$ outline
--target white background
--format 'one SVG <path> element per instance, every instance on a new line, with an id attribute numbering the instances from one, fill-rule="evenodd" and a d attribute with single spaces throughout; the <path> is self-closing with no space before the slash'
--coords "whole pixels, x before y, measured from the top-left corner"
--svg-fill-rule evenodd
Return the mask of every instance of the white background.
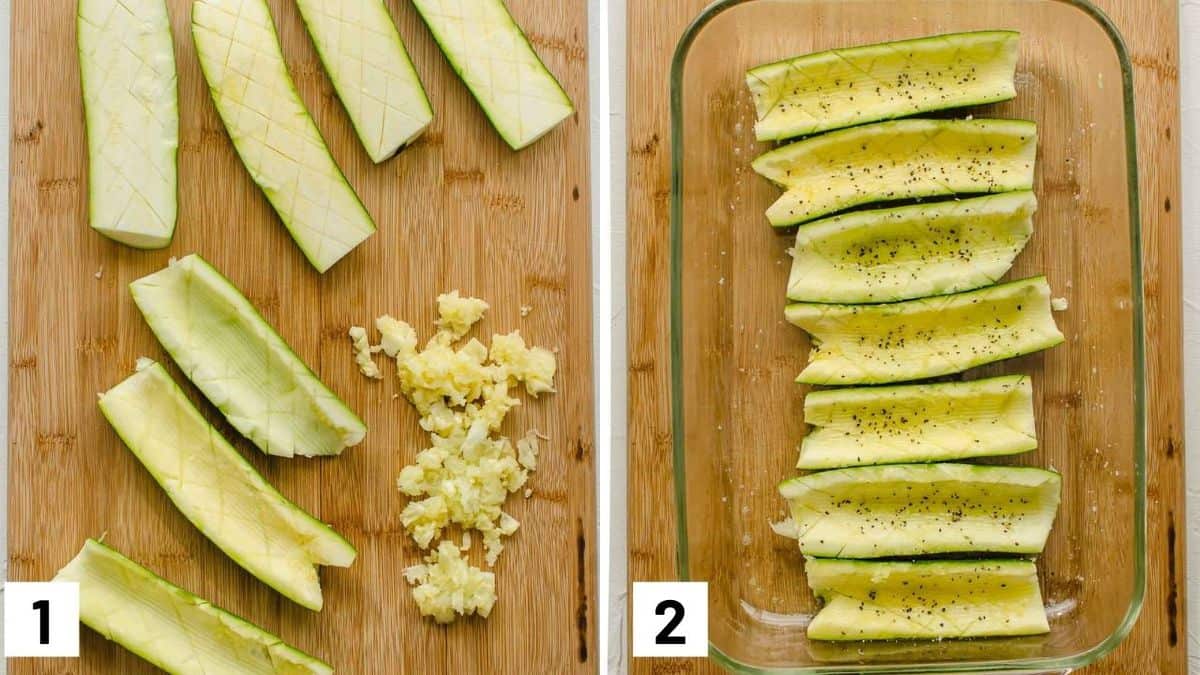
<path id="1" fill-rule="evenodd" d="M 599 585 L 609 592 L 609 611 L 599 613 L 601 660 L 607 659 L 610 673 L 624 672 L 626 656 L 624 618 L 626 581 L 625 508 L 626 431 L 625 326 L 625 101 L 626 23 L 625 0 L 590 0 L 589 39 L 591 78 L 592 177 L 597 420 L 597 473 L 599 528 L 598 550 L 612 553 L 599 559 Z M 1200 475 L 1200 320 L 1200 203 L 1190 190 L 1200 190 L 1200 0 L 1180 0 L 1181 45 L 1183 184 L 1182 192 L 1184 277 L 1184 359 L 1186 443 L 1189 469 L 1188 510 L 1188 575 L 1189 653 L 1193 671 L 1200 674 L 1200 485 L 1193 478 Z M 10 0 L 0 0 L 0 135 L 0 233 L 0 308 L 0 363 L 8 363 L 8 273 L 8 185 Z M 0 495 L 0 548 L 6 552 L 7 499 Z M 6 411 L 8 378 L 0 376 L 0 411 Z M 0 436 L 7 438 L 7 413 L 0 413 Z M 0 472 L 7 476 L 7 449 L 0 451 Z M 0 560 L 0 571 L 7 577 L 7 553 Z"/>

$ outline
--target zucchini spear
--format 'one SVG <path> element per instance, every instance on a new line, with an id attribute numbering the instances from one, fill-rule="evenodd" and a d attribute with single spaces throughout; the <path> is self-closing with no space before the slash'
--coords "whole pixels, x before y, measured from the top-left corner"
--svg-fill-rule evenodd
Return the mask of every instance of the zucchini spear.
<path id="1" fill-rule="evenodd" d="M 825 51 L 758 66 L 745 75 L 756 109 L 755 137 L 760 141 L 781 139 L 936 110 L 1009 100 L 1015 97 L 1014 73 L 1018 55 L 1019 34 L 1014 31 L 978 31 L 941 35 Z"/>
<path id="2" fill-rule="evenodd" d="M 207 673 L 236 673 L 248 675 L 332 675 L 333 670 L 328 664 L 299 650 L 260 628 L 167 581 L 111 548 L 93 539 L 88 539 L 77 556 L 59 571 L 54 581 L 79 583 L 81 622 L 168 673 L 199 675 Z"/>
<path id="3" fill-rule="evenodd" d="M 753 170 L 786 190 L 767 210 L 768 221 L 775 227 L 788 227 L 865 204 L 967 193 L 994 193 L 1032 189 L 1037 139 L 1037 124 L 1026 120 L 993 119 L 951 120 L 929 119 L 903 119 L 848 128 L 811 137 L 766 152 L 752 161 Z"/>
<path id="4" fill-rule="evenodd" d="M 192 31 L 201 67 L 217 110 L 242 161 L 312 265 L 323 273 L 376 230 L 375 224 L 331 156 L 320 133 L 299 96 L 287 69 L 266 0 L 195 0 L 192 12 Z"/>
<path id="5" fill-rule="evenodd" d="M 1037 468 L 943 463 L 853 467 L 809 474 L 785 481 L 778 488 L 788 503 L 801 552 L 807 555 L 856 559 L 975 552 L 1035 554 L 1042 552 L 1059 504 L 1062 478 L 1057 473 Z"/>
<path id="6" fill-rule="evenodd" d="M 1035 563 L 1027 560 L 984 559 L 978 560 L 934 560 L 911 562 L 879 562 L 810 558 L 806 560 L 805 575 L 813 593 L 825 603 L 807 627 L 808 638 L 815 640 L 935 639 L 1030 635 L 1047 633 L 1049 628 L 1041 596 Z"/>
<path id="7" fill-rule="evenodd" d="M 317 378 L 231 282 L 196 254 L 172 261 L 166 269 L 134 281 L 129 287 L 135 302 L 157 337 L 185 374 L 226 417 L 232 425 L 265 453 L 284 457 L 334 455 L 362 441 L 367 426 Z"/>
<path id="8" fill-rule="evenodd" d="M 183 514 L 209 539 L 246 570 L 287 597 L 317 612 L 324 606 L 316 565 L 349 566 L 356 557 L 356 550 L 348 541 L 281 495 L 204 419 L 159 363 L 142 358 L 135 373 L 99 397 L 100 409 L 123 441 L 156 480 Z"/>
<path id="9" fill-rule="evenodd" d="M 412 0 L 450 64 L 463 80 L 503 139 L 515 150 L 527 147 L 574 113 L 574 107 L 566 93 L 535 52 L 525 34 L 512 17 L 502 0 Z"/>
<path id="10" fill-rule="evenodd" d="M 296 4 L 319 55 L 365 149 L 374 162 L 379 163 L 392 156 L 423 133 L 433 119 L 433 113 L 419 78 L 383 0 L 297 0 Z"/>
<path id="11" fill-rule="evenodd" d="M 1032 386 L 1029 376 L 1014 375 L 961 382 L 829 389 L 809 392 L 804 401 L 804 421 L 814 427 L 802 441 L 797 469 L 814 470 L 864 465 L 955 460 L 1023 453 L 1037 448 Z"/>
<path id="12" fill-rule="evenodd" d="M 989 363 L 1047 349 L 1065 341 L 1051 314 L 1051 291 L 1045 277 L 1033 277 L 971 291 L 888 304 L 862 305 L 791 303 L 785 309 L 786 319 L 813 336 L 808 363 L 796 381 L 811 384 L 877 384 L 929 378 L 960 372 Z"/>
<path id="13" fill-rule="evenodd" d="M 168 246 L 174 234 L 177 211 L 177 155 L 179 128 L 176 68 L 168 14 L 164 0 L 79 0 L 77 15 L 77 35 L 89 152 L 89 219 L 91 227 L 105 236 L 134 248 L 153 249 Z"/>

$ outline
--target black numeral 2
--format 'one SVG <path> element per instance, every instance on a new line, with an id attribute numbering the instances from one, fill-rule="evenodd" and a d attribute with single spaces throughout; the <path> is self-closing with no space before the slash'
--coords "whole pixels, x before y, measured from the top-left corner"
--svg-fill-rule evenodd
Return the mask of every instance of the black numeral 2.
<path id="1" fill-rule="evenodd" d="M 684 616 L 684 606 L 679 601 L 668 599 L 658 603 L 655 609 L 655 614 L 659 616 L 665 615 L 669 611 L 673 614 L 663 628 L 655 637 L 655 643 L 661 645 L 680 645 L 685 644 L 685 637 L 672 634 L 681 622 Z"/>

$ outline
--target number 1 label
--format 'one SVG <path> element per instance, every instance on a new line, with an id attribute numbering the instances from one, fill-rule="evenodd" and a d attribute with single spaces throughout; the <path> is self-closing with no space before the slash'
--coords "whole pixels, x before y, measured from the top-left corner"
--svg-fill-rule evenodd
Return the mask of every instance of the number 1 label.
<path id="1" fill-rule="evenodd" d="M 632 622 L 633 657 L 704 657 L 708 655 L 708 617 L 707 584 L 702 582 L 634 582 L 633 587 Z"/>
<path id="2" fill-rule="evenodd" d="M 32 608 L 39 613 L 39 620 L 38 643 L 41 645 L 50 645 L 50 629 L 49 600 L 42 599 L 32 602 Z"/>
<path id="3" fill-rule="evenodd" d="M 4 651 L 6 657 L 77 657 L 79 652 L 79 588 L 77 583 L 61 582 L 7 582 L 4 586 Z"/>

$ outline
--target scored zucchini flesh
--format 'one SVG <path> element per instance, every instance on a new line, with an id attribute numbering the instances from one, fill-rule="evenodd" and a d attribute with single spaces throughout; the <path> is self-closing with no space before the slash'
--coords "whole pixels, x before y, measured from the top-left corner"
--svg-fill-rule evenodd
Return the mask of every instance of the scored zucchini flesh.
<path id="1" fill-rule="evenodd" d="M 1038 204 L 1032 191 L 1020 191 L 980 197 L 849 213 L 798 227 L 787 291 L 788 300 L 833 303 L 866 303 L 887 302 L 959 292 L 993 284 L 1007 272 L 1033 233 L 1032 218 Z"/>
<path id="2" fill-rule="evenodd" d="M 417 138 L 433 120 L 433 113 L 418 75 L 383 0 L 297 0 L 296 4 L 326 70 L 368 155 L 377 163 L 384 161 Z"/>
<path id="3" fill-rule="evenodd" d="M 1044 277 L 1035 277 L 962 293 L 879 305 L 855 305 L 795 303 L 786 306 L 786 320 L 808 332 L 813 339 L 808 363 L 796 381 L 811 384 L 870 384 L 922 379 L 960 372 L 980 365 L 1042 350 L 1060 344 L 1064 339 L 1051 314 L 1049 285 Z"/>
<path id="4" fill-rule="evenodd" d="M 179 126 L 176 66 L 169 18 L 164 0 L 80 0 L 77 10 L 77 35 L 89 154 L 89 219 L 91 227 L 109 238 L 136 248 L 151 249 L 168 246 L 174 234 L 177 212 L 177 157 Z"/>
<path id="5" fill-rule="evenodd" d="M 992 193 L 1032 189 L 1037 140 L 1036 125 L 1030 121 L 991 119 L 955 120 L 907 119 L 878 123 L 831 132 L 788 144 L 759 156 L 752 164 L 755 171 L 785 189 L 784 194 L 766 210 L 771 225 L 783 227 L 806 222 L 835 212 L 870 203 L 966 193 Z"/>
<path id="6" fill-rule="evenodd" d="M 216 108 L 237 151 L 254 181 L 259 185 L 309 262 L 322 273 L 376 231 L 374 222 L 330 154 L 319 131 L 300 98 L 286 66 L 274 24 L 265 0 L 195 0 L 192 10 L 192 31 L 200 63 Z"/>
<path id="7" fill-rule="evenodd" d="M 792 520 L 802 553 L 819 557 L 870 558 L 968 552 L 1016 553 L 1039 553 L 1043 548 L 1059 504 L 1061 478 L 1057 473 L 1037 468 L 938 463 L 855 467 L 820 472 L 788 480 L 780 485 L 780 494 L 788 500 Z"/>
<path id="8" fill-rule="evenodd" d="M 302 606 L 319 611 L 323 603 L 316 565 L 349 566 L 356 557 L 356 549 L 336 532 L 282 496 L 204 419 L 160 364 L 142 358 L 135 373 L 99 397 L 100 409 L 132 453 L 137 457 L 189 521 L 247 571 Z"/>
<path id="9" fill-rule="evenodd" d="M 804 400 L 804 421 L 814 427 L 803 439 L 797 469 L 814 470 L 865 465 L 949 460 L 1014 454 L 1037 449 L 1031 380 L 1028 376 L 1016 375 L 971 381 L 886 387 L 846 388 L 810 392 Z"/>
<path id="10" fill-rule="evenodd" d="M 232 283 L 196 254 L 172 261 L 166 269 L 134 281 L 130 286 L 133 298 L 156 336 L 187 377 L 219 408 L 231 425 L 267 454 L 289 457 L 335 455 L 363 440 L 367 426 L 317 378 Z"/>
<path id="11" fill-rule="evenodd" d="M 79 618 L 84 624 L 166 672 L 199 675 L 206 673 L 236 673 L 248 675 L 302 674 L 331 675 L 334 671 L 328 664 L 301 651 L 255 625 L 169 582 L 109 547 L 93 539 L 88 539 L 77 556 L 58 572 L 54 581 L 79 583 Z"/>
<path id="12" fill-rule="evenodd" d="M 841 641 L 887 639 L 933 639 L 1031 635 L 1048 633 L 1049 627 L 1041 596 L 1035 563 L 1027 560 L 1000 560 L 879 562 L 807 558 L 804 571 L 812 592 L 825 603 L 806 628 L 809 639 Z"/>
<path id="13" fill-rule="evenodd" d="M 758 140 L 777 140 L 936 110 L 1009 100 L 1015 97 L 1014 76 L 1019 35 L 1016 31 L 980 31 L 943 35 L 824 51 L 763 65 L 747 71 L 746 81 L 756 108 L 755 134 Z"/>
<path id="14" fill-rule="evenodd" d="M 573 114 L 575 109 L 569 97 L 535 52 L 523 31 L 513 18 L 502 0 L 412 0 L 451 65 L 472 93 L 499 134 L 516 151 L 531 144 Z"/>

